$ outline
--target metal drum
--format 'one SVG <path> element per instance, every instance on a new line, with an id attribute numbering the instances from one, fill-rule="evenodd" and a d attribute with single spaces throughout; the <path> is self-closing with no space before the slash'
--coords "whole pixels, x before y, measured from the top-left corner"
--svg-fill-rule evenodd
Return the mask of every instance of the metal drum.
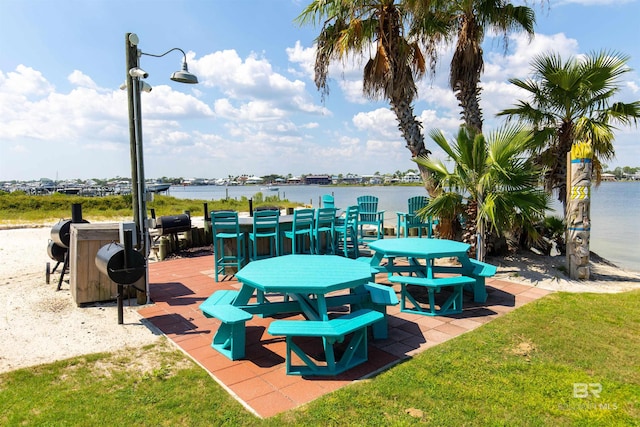
<path id="1" fill-rule="evenodd" d="M 61 246 L 55 243 L 54 241 L 50 240 L 47 248 L 47 252 L 50 258 L 55 261 L 60 262 L 64 262 L 66 253 L 67 253 L 67 248 Z"/>
<path id="2" fill-rule="evenodd" d="M 125 261 L 125 247 L 117 243 L 111 243 L 101 247 L 96 254 L 95 262 L 98 269 L 115 283 L 125 285 L 130 285 L 134 283 L 144 276 L 146 271 L 145 266 L 145 260 L 142 254 L 132 249 L 127 251 L 129 259 Z"/>
<path id="3" fill-rule="evenodd" d="M 70 227 L 73 220 L 62 220 L 55 224 L 52 228 L 50 233 L 52 241 L 59 246 L 68 249 L 70 241 Z"/>

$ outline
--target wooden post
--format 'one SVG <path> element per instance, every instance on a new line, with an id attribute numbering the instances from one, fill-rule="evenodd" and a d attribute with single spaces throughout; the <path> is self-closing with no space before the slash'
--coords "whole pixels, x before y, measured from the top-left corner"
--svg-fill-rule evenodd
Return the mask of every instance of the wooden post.
<path id="1" fill-rule="evenodd" d="M 589 142 L 580 142 L 573 144 L 570 154 L 570 160 L 568 176 L 570 176 L 570 185 L 568 195 L 567 213 L 566 217 L 567 225 L 567 265 L 569 273 L 571 279 L 590 280 L 589 258 L 590 252 L 589 242 L 590 238 L 590 200 L 592 165 L 592 148 Z"/>

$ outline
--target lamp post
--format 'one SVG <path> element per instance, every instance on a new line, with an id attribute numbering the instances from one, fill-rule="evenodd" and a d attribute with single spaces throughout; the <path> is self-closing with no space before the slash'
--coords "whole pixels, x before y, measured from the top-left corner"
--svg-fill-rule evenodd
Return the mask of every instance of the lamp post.
<path id="1" fill-rule="evenodd" d="M 148 304 L 150 300 L 148 273 L 148 257 L 150 249 L 146 203 L 147 197 L 144 169 L 142 128 L 141 91 L 149 92 L 152 88 L 142 80 L 148 77 L 148 73 L 140 68 L 140 57 L 143 55 L 155 57 L 162 57 L 173 51 L 180 51 L 183 55 L 182 69 L 173 73 L 169 79 L 178 82 L 192 84 L 198 83 L 197 77 L 188 71 L 185 52 L 179 48 L 173 48 L 159 55 L 142 52 L 138 47 L 139 40 L 137 35 L 133 33 L 126 33 L 125 40 L 126 68 L 126 85 L 128 97 L 128 109 L 130 148 L 132 187 L 133 215 L 136 228 L 136 248 L 143 254 L 145 261 L 145 287 Z"/>

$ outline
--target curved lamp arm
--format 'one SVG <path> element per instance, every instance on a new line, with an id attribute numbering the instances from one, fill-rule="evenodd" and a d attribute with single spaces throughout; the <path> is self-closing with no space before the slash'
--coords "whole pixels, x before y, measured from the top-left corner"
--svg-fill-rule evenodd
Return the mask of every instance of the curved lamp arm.
<path id="1" fill-rule="evenodd" d="M 183 61 L 186 62 L 186 53 L 181 49 L 176 47 L 169 50 L 162 54 L 159 54 L 159 55 L 147 53 L 140 51 L 140 55 L 143 55 L 155 57 L 162 57 L 173 51 L 177 50 L 181 52 L 183 55 Z"/>
<path id="2" fill-rule="evenodd" d="M 173 73 L 170 78 L 171 80 L 182 83 L 193 84 L 197 84 L 198 80 L 196 76 L 188 71 L 188 69 L 186 57 L 186 53 L 181 49 L 176 47 L 169 50 L 164 53 L 159 55 L 147 53 L 139 51 L 139 55 L 143 55 L 155 57 L 162 57 L 173 51 L 180 51 L 183 55 L 182 69 Z"/>

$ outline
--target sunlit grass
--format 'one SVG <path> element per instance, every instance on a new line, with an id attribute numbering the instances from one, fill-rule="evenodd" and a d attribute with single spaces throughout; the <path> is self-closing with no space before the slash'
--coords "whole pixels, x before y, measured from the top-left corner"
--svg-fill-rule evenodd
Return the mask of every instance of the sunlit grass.
<path id="1" fill-rule="evenodd" d="M 640 348 L 640 291 L 619 294 L 553 294 L 516 310 L 464 335 L 432 348 L 374 378 L 354 384 L 327 395 L 305 406 L 266 420 L 259 420 L 249 413 L 200 368 L 186 359 L 183 354 L 161 345 L 145 349 L 137 354 L 93 355 L 0 375 L 0 425 L 190 425 L 265 425 L 274 426 L 413 425 L 422 424 L 442 426 L 531 425 L 596 425 L 619 426 L 640 425 L 640 371 L 637 366 Z M 133 362 L 142 356 L 148 359 L 142 368 Z M 599 397 L 595 397 L 596 385 L 602 386 Z"/>

